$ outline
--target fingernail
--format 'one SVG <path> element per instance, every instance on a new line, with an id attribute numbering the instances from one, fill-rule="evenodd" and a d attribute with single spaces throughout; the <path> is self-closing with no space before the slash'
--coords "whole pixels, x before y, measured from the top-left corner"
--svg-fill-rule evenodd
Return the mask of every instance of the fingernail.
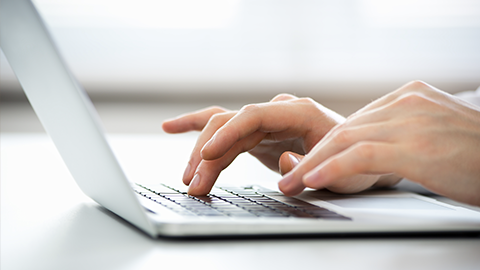
<path id="1" fill-rule="evenodd" d="M 190 174 L 191 170 L 191 162 L 188 162 L 187 166 L 184 172 L 183 177 L 182 179 L 185 184 L 188 185 L 189 183 L 188 178 Z"/>
<path id="2" fill-rule="evenodd" d="M 189 187 L 188 193 L 189 192 L 190 194 L 190 191 L 194 191 L 198 185 L 200 181 L 200 177 L 198 173 L 193 177 L 193 178 Z"/>
<path id="3" fill-rule="evenodd" d="M 297 157 L 292 154 L 289 153 L 288 155 L 289 157 L 290 163 L 291 161 L 292 168 L 294 168 L 300 161 Z"/>

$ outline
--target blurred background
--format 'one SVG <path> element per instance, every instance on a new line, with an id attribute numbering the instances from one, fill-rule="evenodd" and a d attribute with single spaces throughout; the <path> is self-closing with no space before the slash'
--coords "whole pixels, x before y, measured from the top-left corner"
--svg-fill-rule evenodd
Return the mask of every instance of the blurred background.
<path id="1" fill-rule="evenodd" d="M 214 104 L 236 109 L 247 103 L 267 101 L 277 94 L 285 92 L 302 96 L 309 96 L 346 116 L 372 100 L 397 88 L 411 80 L 420 79 L 451 93 L 476 89 L 480 84 L 480 0 L 405 0 L 401 1 L 357 0 L 326 1 L 298 0 L 34 0 L 36 5 L 52 31 L 55 40 L 66 61 L 95 104 L 108 132 L 161 132 L 160 124 L 163 119 Z M 2 52 L 0 58 L 0 127 L 2 132 L 34 132 L 42 130 Z"/>

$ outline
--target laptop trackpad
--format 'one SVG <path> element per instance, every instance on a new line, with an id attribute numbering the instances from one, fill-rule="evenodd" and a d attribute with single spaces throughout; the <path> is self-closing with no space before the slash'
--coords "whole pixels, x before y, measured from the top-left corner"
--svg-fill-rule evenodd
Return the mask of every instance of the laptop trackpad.
<path id="1" fill-rule="evenodd" d="M 411 197 L 350 197 L 348 198 L 343 198 L 324 200 L 335 205 L 346 208 L 353 208 L 358 209 L 362 208 L 373 209 L 380 209 L 415 210 L 453 210 L 449 208 L 419 199 Z"/>

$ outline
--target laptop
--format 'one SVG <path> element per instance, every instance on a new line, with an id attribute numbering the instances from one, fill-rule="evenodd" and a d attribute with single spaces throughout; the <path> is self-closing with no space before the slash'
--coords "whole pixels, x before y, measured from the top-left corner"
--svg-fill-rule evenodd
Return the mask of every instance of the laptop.
<path id="1" fill-rule="evenodd" d="M 190 196 L 185 192 L 185 187 L 161 184 L 151 185 L 142 184 L 142 179 L 128 179 L 112 151 L 103 132 L 97 113 L 88 96 L 73 76 L 57 49 L 46 25 L 30 0 L 2 0 L 0 12 L 0 45 L 22 86 L 29 100 L 45 129 L 52 139 L 73 177 L 82 191 L 99 204 L 132 224 L 152 237 L 221 237 L 315 235 L 434 233 L 480 233 L 480 213 L 468 209 L 447 204 L 413 193 L 391 190 L 372 190 L 353 195 L 339 195 L 323 191 L 306 191 L 295 197 L 287 197 L 278 191 L 255 185 L 229 186 L 215 186 L 209 195 L 196 197 Z"/>

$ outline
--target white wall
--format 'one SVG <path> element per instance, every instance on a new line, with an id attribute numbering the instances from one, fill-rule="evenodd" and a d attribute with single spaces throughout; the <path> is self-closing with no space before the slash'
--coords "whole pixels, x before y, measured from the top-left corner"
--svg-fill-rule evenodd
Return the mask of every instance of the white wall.
<path id="1" fill-rule="evenodd" d="M 269 96 L 279 92 L 287 92 L 335 99 L 372 98 L 392 90 L 413 79 L 421 79 L 451 92 L 474 89 L 480 85 L 480 1 L 456 0 L 381 1 L 377 0 L 347 1 L 271 0 L 133 0 L 129 1 L 111 0 L 35 0 L 36 4 L 52 29 L 55 38 L 67 61 L 81 82 L 92 95 L 161 95 L 192 97 L 203 95 L 218 96 L 262 95 Z M 1 53 L 0 76 L 3 94 L 16 89 L 15 78 Z"/>

